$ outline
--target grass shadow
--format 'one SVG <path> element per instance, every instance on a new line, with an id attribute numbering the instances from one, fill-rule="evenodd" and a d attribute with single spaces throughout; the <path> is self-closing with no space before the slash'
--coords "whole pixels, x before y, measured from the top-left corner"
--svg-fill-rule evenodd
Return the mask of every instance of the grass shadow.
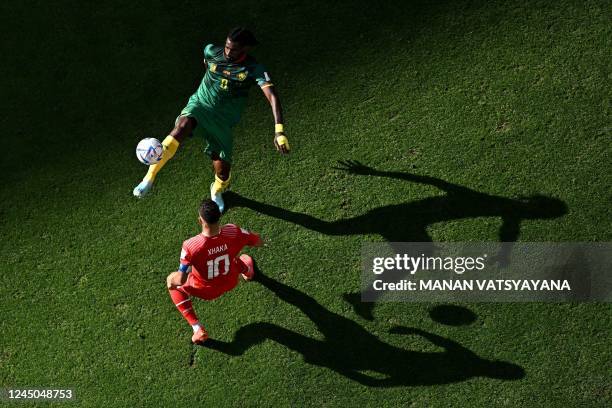
<path id="1" fill-rule="evenodd" d="M 379 234 L 388 242 L 432 242 L 426 228 L 432 224 L 454 220 L 484 217 L 498 217 L 503 220 L 498 234 L 499 241 L 507 243 L 496 256 L 498 263 L 505 264 L 512 249 L 512 243 L 519 238 L 521 225 L 524 220 L 553 219 L 567 214 L 567 206 L 562 200 L 541 195 L 536 195 L 514 199 L 480 192 L 433 177 L 400 172 L 378 170 L 354 161 L 339 162 L 336 169 L 357 175 L 394 179 L 433 186 L 445 192 L 444 195 L 374 208 L 359 216 L 332 221 L 320 219 L 307 214 L 295 212 L 251 199 L 232 192 L 225 193 L 227 207 L 246 207 L 265 215 L 296 224 L 320 233 L 333 236 Z M 373 303 L 361 303 L 360 293 L 345 294 L 345 299 L 351 303 L 358 314 L 365 319 L 372 320 Z M 368 294 L 370 299 L 377 299 L 382 294 L 373 290 Z M 396 281 L 401 280 L 404 276 L 400 273 L 393 275 Z"/>
<path id="2" fill-rule="evenodd" d="M 267 340 L 271 340 L 301 354 L 307 363 L 328 368 L 345 377 L 370 387 L 389 387 L 445 384 L 464 381 L 474 377 L 486 377 L 504 380 L 517 380 L 526 376 L 523 368 L 510 362 L 486 360 L 455 341 L 415 328 L 396 326 L 389 331 L 393 334 L 421 337 L 444 351 L 426 352 L 403 349 L 384 342 L 354 321 L 325 309 L 315 299 L 300 291 L 263 274 L 259 269 L 255 281 L 263 285 L 283 301 L 296 307 L 310 319 L 324 336 L 323 341 L 312 338 L 271 323 L 263 322 L 252 323 L 239 329 L 231 342 L 209 339 L 203 346 L 233 356 L 241 356 L 250 348 Z"/>

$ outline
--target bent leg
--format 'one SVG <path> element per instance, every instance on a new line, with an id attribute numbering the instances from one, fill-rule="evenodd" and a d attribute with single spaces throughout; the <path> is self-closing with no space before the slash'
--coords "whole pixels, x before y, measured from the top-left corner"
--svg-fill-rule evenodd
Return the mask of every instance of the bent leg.
<path id="1" fill-rule="evenodd" d="M 209 339 L 205 344 L 206 347 L 229 355 L 238 356 L 242 355 L 250 348 L 262 343 L 266 340 L 271 340 L 292 350 L 303 354 L 304 358 L 309 360 L 313 359 L 313 354 L 320 350 L 323 344 L 322 342 L 292 331 L 272 323 L 262 322 L 249 324 L 239 329 L 235 334 L 233 340 L 229 342 L 213 339 Z"/>
<path id="2" fill-rule="evenodd" d="M 186 116 L 180 116 L 176 122 L 175 126 L 168 136 L 164 140 L 162 144 L 164 148 L 162 159 L 157 164 L 150 166 L 149 170 L 144 179 L 153 183 L 157 174 L 161 169 L 175 154 L 180 144 L 187 136 L 191 134 L 197 123 L 194 118 Z"/>
<path id="3" fill-rule="evenodd" d="M 137 197 L 142 197 L 150 191 L 158 173 L 163 167 L 175 154 L 178 149 L 179 145 L 193 130 L 196 127 L 197 123 L 194 118 L 185 116 L 180 116 L 171 132 L 162 142 L 163 150 L 162 159 L 156 164 L 149 166 L 149 169 L 142 182 L 134 189 L 133 194 Z"/>
<path id="4" fill-rule="evenodd" d="M 194 117 L 181 115 L 176 119 L 175 125 L 173 129 L 169 135 L 173 137 L 181 144 L 185 139 L 187 137 L 192 134 L 197 125 L 197 121 Z"/>

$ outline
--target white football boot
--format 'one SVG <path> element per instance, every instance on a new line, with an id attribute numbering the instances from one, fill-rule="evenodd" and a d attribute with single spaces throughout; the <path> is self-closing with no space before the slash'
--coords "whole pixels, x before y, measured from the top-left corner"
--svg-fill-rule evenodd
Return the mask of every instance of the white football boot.
<path id="1" fill-rule="evenodd" d="M 218 206 L 221 213 L 225 212 L 224 211 L 224 202 L 221 191 L 216 194 L 213 194 L 213 188 L 215 183 L 213 182 L 210 187 L 210 190 L 211 200 L 215 202 Z"/>
<path id="2" fill-rule="evenodd" d="M 143 181 L 136 186 L 133 191 L 133 195 L 138 198 L 142 198 L 147 194 L 149 193 L 154 183 L 143 180 Z"/>

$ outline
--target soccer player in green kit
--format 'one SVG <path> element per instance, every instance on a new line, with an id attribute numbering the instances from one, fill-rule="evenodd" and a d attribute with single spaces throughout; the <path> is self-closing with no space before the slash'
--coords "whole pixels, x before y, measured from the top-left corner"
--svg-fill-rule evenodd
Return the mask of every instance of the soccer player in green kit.
<path id="1" fill-rule="evenodd" d="M 246 102 L 249 88 L 257 83 L 270 103 L 275 123 L 274 145 L 281 154 L 288 154 L 289 144 L 283 128 L 282 106 L 266 69 L 247 53 L 258 43 L 252 32 L 239 26 L 228 34 L 224 47 L 209 45 L 204 46 L 204 60 L 206 72 L 197 91 L 193 94 L 177 119 L 174 128 L 163 141 L 163 153 L 161 161 L 150 167 L 142 182 L 135 187 L 133 194 L 140 198 L 149 192 L 160 169 L 173 157 L 182 141 L 193 132 L 197 136 L 201 136 L 206 142 L 205 152 L 212 158 L 216 178 L 210 187 L 211 199 L 216 202 L 223 213 L 224 207 L 222 194 L 230 184 L 233 143 L 232 128 L 238 123 Z"/>

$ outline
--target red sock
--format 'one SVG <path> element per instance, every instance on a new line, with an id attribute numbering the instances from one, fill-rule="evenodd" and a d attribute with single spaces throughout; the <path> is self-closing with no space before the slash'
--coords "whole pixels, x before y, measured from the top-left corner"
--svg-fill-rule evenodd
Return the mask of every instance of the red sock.
<path id="1" fill-rule="evenodd" d="M 188 322 L 192 326 L 198 323 L 198 319 L 192 306 L 192 303 L 189 297 L 186 293 L 179 289 L 174 288 L 169 290 L 170 296 L 173 302 L 183 316 Z"/>

